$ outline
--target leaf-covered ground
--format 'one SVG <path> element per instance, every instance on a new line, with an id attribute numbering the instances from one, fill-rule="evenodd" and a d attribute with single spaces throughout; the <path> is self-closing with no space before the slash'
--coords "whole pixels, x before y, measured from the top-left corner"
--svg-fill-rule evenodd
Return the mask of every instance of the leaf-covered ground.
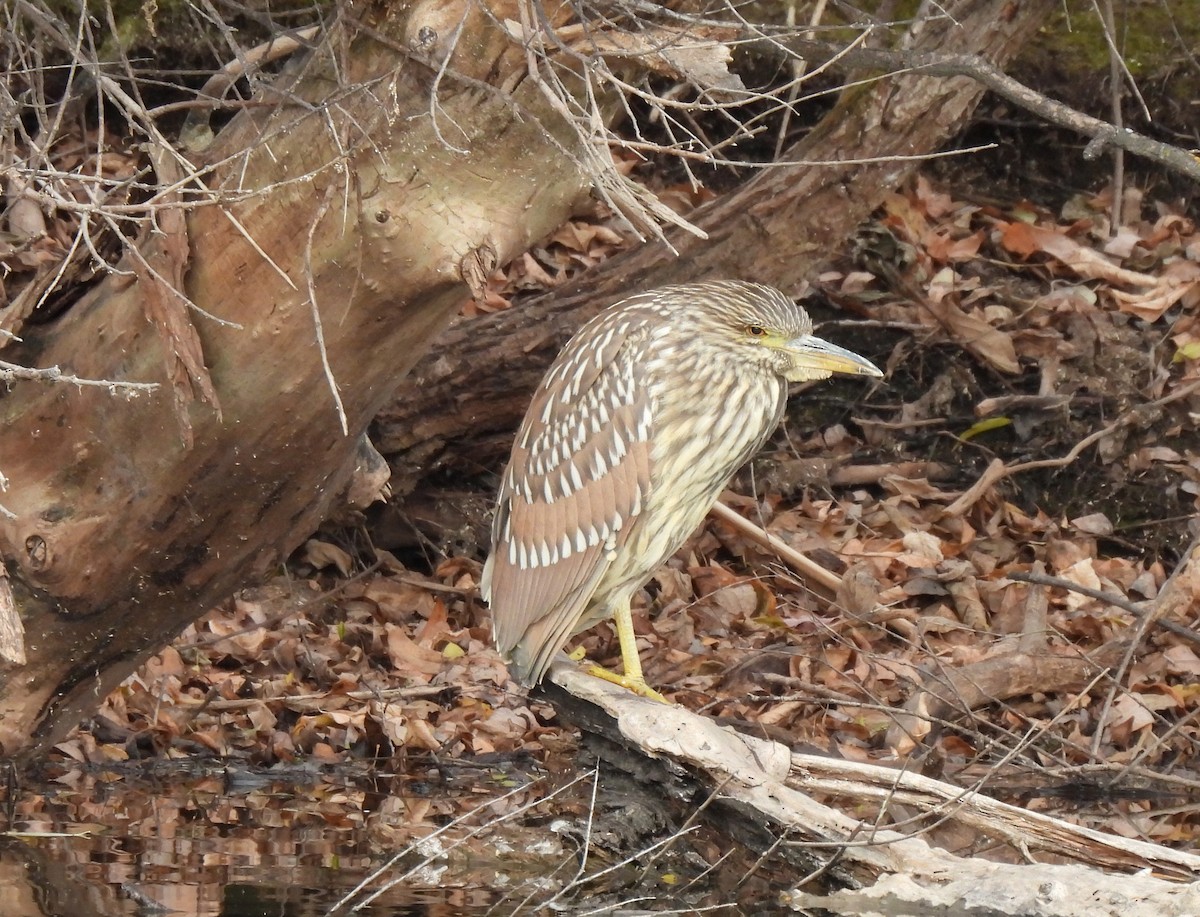
<path id="1" fill-rule="evenodd" d="M 1074 197 L 1054 211 L 1031 204 L 977 203 L 927 179 L 892 197 L 851 249 L 805 295 L 819 317 L 838 315 L 821 332 L 866 354 L 888 370 L 881 383 L 820 384 L 800 393 L 773 447 L 733 483 L 725 501 L 787 544 L 843 576 L 833 595 L 798 576 L 781 557 L 721 523 L 710 522 L 653 578 L 634 611 L 647 678 L 673 700 L 754 733 L 850 758 L 916 768 L 1119 833 L 1171 843 L 1195 843 L 1200 667 L 1191 596 L 1162 605 L 1168 574 L 1185 559 L 1200 473 L 1195 416 L 1200 362 L 1200 238 L 1192 221 L 1169 205 L 1126 190 L 1127 223 L 1112 229 L 1105 195 Z M 374 767 L 408 773 L 452 760 L 485 769 L 497 795 L 510 775 L 569 769 L 577 740 L 548 703 L 514 685 L 489 643 L 488 615 L 477 596 L 480 557 L 446 557 L 433 569 L 412 569 L 369 545 L 369 532 L 342 530 L 316 535 L 275 581 L 249 589 L 190 629 L 107 700 L 99 717 L 59 746 L 53 772 L 66 785 L 94 780 L 92 765 L 217 756 L 257 767 Z M 543 290 L 627 244 L 602 220 L 580 220 L 495 277 L 490 297 L 465 311 L 505 308 L 525 290 Z M 442 796 L 387 822 L 420 833 L 480 800 L 479 786 L 458 798 Z M 313 794 L 309 817 L 370 822 L 367 793 Z M 612 630 L 605 625 L 577 638 L 592 659 L 617 662 Z M 17 814 L 34 823 L 44 802 L 31 796 Z M 12 271 L 38 269 L 27 253 L 6 262 Z"/>

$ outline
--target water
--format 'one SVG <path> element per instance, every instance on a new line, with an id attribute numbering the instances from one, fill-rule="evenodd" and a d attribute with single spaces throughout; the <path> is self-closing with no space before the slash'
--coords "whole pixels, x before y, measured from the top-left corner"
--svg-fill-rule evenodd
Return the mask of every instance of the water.
<path id="1" fill-rule="evenodd" d="M 344 774 L 263 774 L 220 772 L 165 781 L 112 773 L 70 775 L 69 784 L 21 788 L 10 802 L 13 830 L 0 841 L 0 917 L 111 917 L 169 913 L 189 917 L 304 917 L 324 914 L 378 867 L 402 853 L 397 863 L 369 887 L 376 890 L 389 879 L 404 879 L 359 913 L 372 915 L 483 914 L 503 900 L 506 892 L 575 858 L 536 815 L 536 805 L 519 819 L 496 822 L 501 816 L 548 794 L 543 781 L 512 793 L 501 774 L 473 774 L 469 780 L 432 782 L 408 777 L 349 778 Z M 464 814 L 481 805 L 484 809 L 472 817 Z"/>

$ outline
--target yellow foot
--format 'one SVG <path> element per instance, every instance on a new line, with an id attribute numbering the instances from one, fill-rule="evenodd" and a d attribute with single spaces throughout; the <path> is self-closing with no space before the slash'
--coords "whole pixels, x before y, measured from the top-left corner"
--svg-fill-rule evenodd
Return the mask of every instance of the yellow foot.
<path id="1" fill-rule="evenodd" d="M 665 704 L 670 703 L 664 696 L 649 686 L 641 675 L 631 676 L 618 674 L 596 665 L 590 665 L 587 670 L 590 675 L 623 687 L 635 694 Z"/>

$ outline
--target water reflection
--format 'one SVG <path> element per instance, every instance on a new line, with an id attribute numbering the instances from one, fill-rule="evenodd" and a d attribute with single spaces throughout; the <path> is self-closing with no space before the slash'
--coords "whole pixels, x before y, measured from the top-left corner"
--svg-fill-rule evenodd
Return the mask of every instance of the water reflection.
<path id="1" fill-rule="evenodd" d="M 170 913 L 199 917 L 305 917 L 323 914 L 379 866 L 420 839 L 436 834 L 437 854 L 429 863 L 413 848 L 388 873 L 405 878 L 360 913 L 379 915 L 483 914 L 503 896 L 504 889 L 571 856 L 554 835 L 538 827 L 540 819 L 509 820 L 494 828 L 484 826 L 506 813 L 535 804 L 553 789 L 544 782 L 484 770 L 453 781 L 362 775 L 359 779 L 311 773 L 256 774 L 246 771 L 227 771 L 167 782 L 136 780 L 114 773 L 67 776 L 68 783 L 21 789 L 9 803 L 13 831 L 0 842 L 0 915 L 8 917 L 110 917 Z M 474 817 L 457 818 L 477 806 Z"/>

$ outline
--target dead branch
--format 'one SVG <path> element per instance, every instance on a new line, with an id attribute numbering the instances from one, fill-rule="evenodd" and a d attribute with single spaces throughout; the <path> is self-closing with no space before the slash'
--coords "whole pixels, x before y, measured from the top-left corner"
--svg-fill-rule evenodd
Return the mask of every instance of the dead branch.
<path id="1" fill-rule="evenodd" d="M 826 59 L 840 54 L 839 66 L 945 77 L 963 76 L 971 78 L 994 93 L 1052 124 L 1092 138 L 1084 152 L 1085 159 L 1095 159 L 1108 146 L 1127 151 L 1194 181 L 1200 181 L 1200 161 L 1190 152 L 1177 146 L 1157 141 L 1129 129 L 1088 115 L 1032 89 L 1007 74 L 985 58 L 972 54 L 946 54 L 935 51 L 899 51 L 861 45 L 851 49 L 822 42 L 812 42 L 797 38 L 780 40 L 782 44 L 795 53 L 817 59 Z"/>
<path id="2" fill-rule="evenodd" d="M 1089 587 L 1061 577 L 1057 577 L 1038 572 L 1015 572 L 1007 574 L 1007 578 L 1014 581 L 1060 588 L 1107 603 L 1141 618 L 1151 614 L 1156 625 L 1194 644 L 1200 645 L 1200 633 L 1176 622 L 1166 619 L 1166 615 L 1190 607 L 1200 585 L 1196 582 L 1194 569 L 1197 565 L 1193 559 L 1195 552 L 1194 546 L 1185 556 L 1185 560 L 1176 568 L 1176 573 L 1191 567 L 1194 571 L 1184 576 L 1188 586 L 1167 593 L 1165 585 L 1155 602 L 1134 602 L 1114 593 Z M 1190 588 L 1192 592 L 1184 592 L 1183 588 Z"/>
<path id="3" fill-rule="evenodd" d="M 105 379 L 87 379 L 65 372 L 58 366 L 36 368 L 0 361 L 0 381 L 24 380 L 68 384 L 84 387 L 88 386 L 107 389 L 113 394 L 122 394 L 128 397 L 133 397 L 155 391 L 160 387 L 159 383 L 133 382 Z"/>
<path id="4" fill-rule="evenodd" d="M 1088 435 L 1074 445 L 1066 455 L 1057 458 L 1027 461 L 1006 465 L 999 459 L 993 460 L 974 484 L 945 509 L 944 514 L 948 516 L 962 515 L 996 484 L 1005 479 L 1019 473 L 1033 470 L 1065 467 L 1071 464 L 1089 447 L 1120 430 L 1140 421 L 1143 412 L 1149 412 L 1173 402 L 1187 397 L 1200 389 L 1200 380 L 1183 386 L 1160 398 L 1146 403 L 1124 414 L 1113 423 Z"/>
<path id="5" fill-rule="evenodd" d="M 1194 887 L 1134 874 L 1144 870 L 1186 881 L 1200 877 L 1200 856 L 1152 844 L 1108 835 L 1010 805 L 928 778 L 886 768 L 792 753 L 782 745 L 742 735 L 677 706 L 653 703 L 585 674 L 576 666 L 561 662 L 551 669 L 550 680 L 568 694 L 555 702 L 575 721 L 627 750 L 665 762 L 675 773 L 688 774 L 721 797 L 721 830 L 730 831 L 738 819 L 766 819 L 768 835 L 828 863 L 835 860 L 848 879 L 882 894 L 892 894 L 900 881 L 930 899 L 954 877 L 964 880 L 941 905 L 952 911 L 962 906 L 970 888 L 1011 896 L 1012 889 L 1030 886 L 1057 891 L 1022 913 L 1088 917 L 1111 914 L 1115 917 L 1158 917 L 1165 902 L 1174 908 L 1199 896 Z M 960 820 L 1016 848 L 1029 858 L 1036 850 L 1117 871 L 1115 875 L 1079 866 L 1016 866 L 959 857 L 933 847 L 923 839 L 879 824 L 880 816 L 858 820 L 812 798 L 814 792 L 878 807 L 881 816 L 888 805 L 906 805 L 933 819 Z M 1139 906 L 1131 911 L 1130 882 L 1137 884 Z M 813 906 L 829 899 L 803 894 L 803 900 Z M 1143 910 L 1140 895 L 1154 903 Z"/>

